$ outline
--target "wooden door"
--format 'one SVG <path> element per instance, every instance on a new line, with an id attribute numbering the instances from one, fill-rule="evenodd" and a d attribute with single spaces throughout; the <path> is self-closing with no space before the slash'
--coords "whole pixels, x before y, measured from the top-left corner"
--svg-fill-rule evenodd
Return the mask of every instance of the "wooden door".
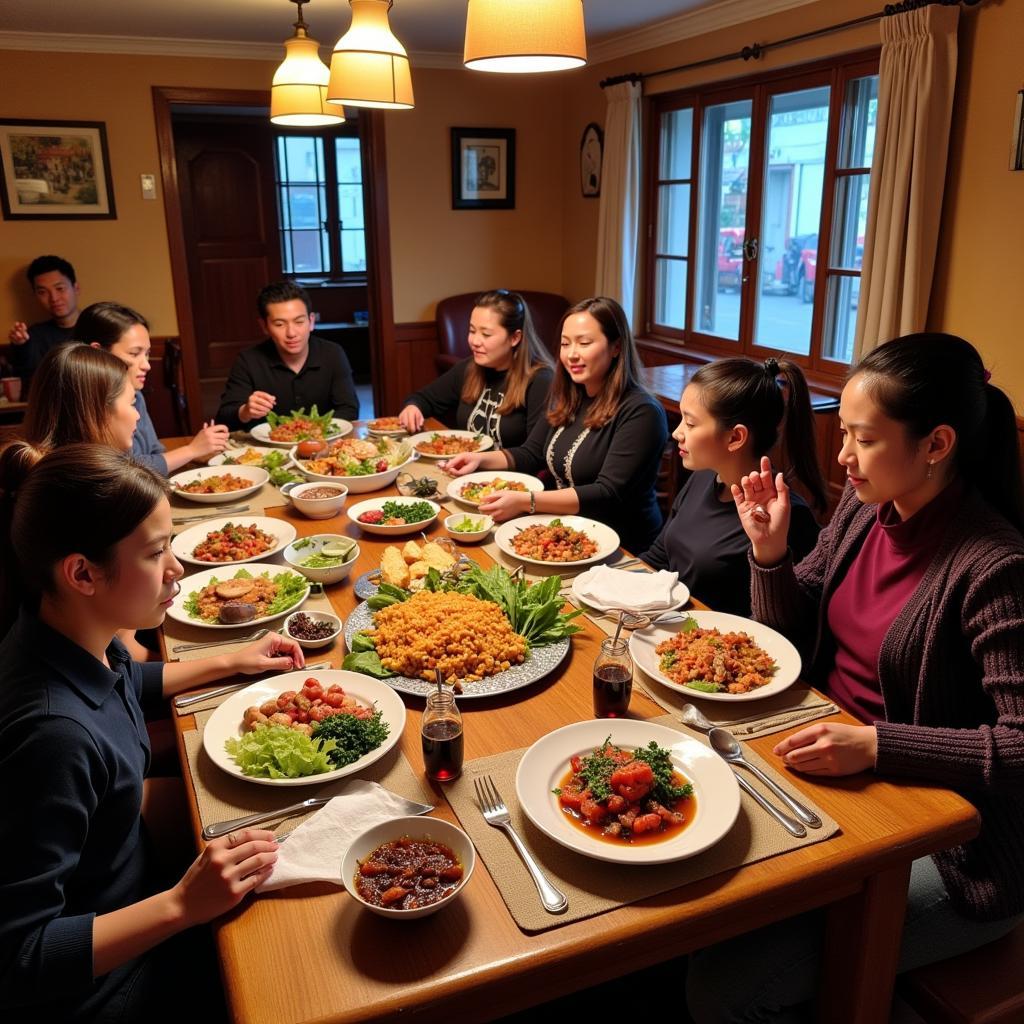
<path id="1" fill-rule="evenodd" d="M 204 419 L 214 414 L 225 379 L 238 353 L 262 340 L 255 304 L 258 291 L 266 284 L 282 277 L 276 206 L 272 135 L 268 122 L 227 117 L 194 119 L 174 117 L 173 128 L 183 232 L 186 252 Z"/>

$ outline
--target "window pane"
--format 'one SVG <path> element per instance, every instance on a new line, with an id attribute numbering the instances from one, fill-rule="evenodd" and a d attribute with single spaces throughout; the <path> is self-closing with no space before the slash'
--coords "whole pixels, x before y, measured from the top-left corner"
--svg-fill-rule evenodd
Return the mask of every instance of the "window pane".
<path id="1" fill-rule="evenodd" d="M 365 238 L 363 230 L 342 230 L 341 234 L 342 254 L 342 272 L 361 272 L 366 270 Z"/>
<path id="2" fill-rule="evenodd" d="M 829 275 L 825 333 L 823 345 L 823 356 L 849 365 L 852 359 L 855 329 L 860 288 L 860 277 Z"/>
<path id="3" fill-rule="evenodd" d="M 686 285 L 688 265 L 686 261 L 657 259 L 655 282 L 655 322 L 661 325 L 685 330 Z"/>
<path id="4" fill-rule="evenodd" d="M 293 186 L 287 187 L 288 209 L 288 226 L 297 228 L 310 229 L 318 228 L 323 218 L 318 195 L 319 189 L 314 186 Z"/>
<path id="5" fill-rule="evenodd" d="M 855 270 L 861 270 L 870 186 L 869 173 L 863 173 L 837 179 L 831 262 L 832 267 Z"/>
<path id="6" fill-rule="evenodd" d="M 743 275 L 742 245 L 744 240 L 751 117 L 751 101 L 743 100 L 708 107 L 704 112 L 698 222 L 698 249 L 696 293 L 696 329 L 727 339 L 738 340 L 740 313 L 739 286 Z"/>
<path id="7" fill-rule="evenodd" d="M 317 182 L 323 179 L 322 158 L 322 140 L 314 137 L 298 136 L 288 136 L 284 138 L 286 158 L 286 168 L 279 168 L 281 180 L 291 182 Z"/>
<path id="8" fill-rule="evenodd" d="M 691 158 L 693 109 L 683 109 L 666 113 L 661 116 L 660 157 L 659 179 L 690 179 L 692 175 L 692 162 Z"/>
<path id="9" fill-rule="evenodd" d="M 345 137 L 336 139 L 336 170 L 338 182 L 362 182 L 361 169 L 360 147 L 358 138 Z"/>
<path id="10" fill-rule="evenodd" d="M 664 185 L 659 187 L 657 249 L 658 254 L 685 256 L 688 254 L 689 228 L 690 185 Z"/>
<path id="11" fill-rule="evenodd" d="M 828 86 L 771 96 L 760 235 L 759 239 L 761 286 L 757 302 L 754 343 L 806 356 L 810 352 L 814 286 L 817 258 L 818 232 L 821 216 L 830 91 Z"/>
<path id="12" fill-rule="evenodd" d="M 290 271 L 295 273 L 308 272 L 325 272 L 327 268 L 323 243 L 324 233 L 320 231 L 289 231 L 285 237 L 290 240 L 291 259 L 285 261 L 290 263 Z"/>
<path id="13" fill-rule="evenodd" d="M 848 83 L 844 105 L 838 167 L 843 168 L 871 167 L 875 137 L 878 99 L 878 75 L 852 80 Z"/>
<path id="14" fill-rule="evenodd" d="M 341 184 L 338 189 L 339 203 L 339 217 L 344 228 L 349 229 L 364 228 L 363 218 L 362 189 L 361 184 Z"/>

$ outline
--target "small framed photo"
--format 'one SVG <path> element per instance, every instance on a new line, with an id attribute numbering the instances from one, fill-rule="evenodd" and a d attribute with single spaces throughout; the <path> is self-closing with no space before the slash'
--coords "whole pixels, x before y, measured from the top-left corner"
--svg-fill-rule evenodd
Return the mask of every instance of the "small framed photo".
<path id="1" fill-rule="evenodd" d="M 0 199 L 4 220 L 116 219 L 105 127 L 103 122 L 85 122 L 9 119 L 0 119 Z"/>
<path id="2" fill-rule="evenodd" d="M 513 209 L 515 205 L 515 129 L 467 128 L 451 128 L 452 192 L 452 209 Z"/>
<path id="3" fill-rule="evenodd" d="M 588 198 L 600 197 L 603 150 L 603 130 L 595 123 L 590 123 L 584 128 L 580 145 L 580 179 L 582 196 Z"/>

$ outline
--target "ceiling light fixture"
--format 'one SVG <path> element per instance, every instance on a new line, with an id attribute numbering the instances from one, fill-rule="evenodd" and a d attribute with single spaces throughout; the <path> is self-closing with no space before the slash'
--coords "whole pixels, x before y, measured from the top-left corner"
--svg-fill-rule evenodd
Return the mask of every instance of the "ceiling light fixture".
<path id="1" fill-rule="evenodd" d="M 290 0 L 298 5 L 298 19 L 294 24 L 295 34 L 284 43 L 287 55 L 274 74 L 271 91 L 271 120 L 274 124 L 293 127 L 313 127 L 337 125 L 346 121 L 343 107 L 327 103 L 327 88 L 329 77 L 329 69 L 319 56 L 319 43 L 308 35 L 307 28 L 302 16 L 302 4 L 310 0 Z"/>
<path id="2" fill-rule="evenodd" d="M 464 56 L 464 66 L 474 70 L 510 73 L 534 73 L 571 69 L 587 63 L 583 0 L 468 0 Z"/>
<path id="3" fill-rule="evenodd" d="M 392 5 L 391 0 L 349 0 L 352 11 L 352 22 L 347 32 L 338 40 L 332 56 L 327 97 L 329 103 L 388 109 L 407 109 L 414 107 L 414 102 L 409 61 L 405 48 L 392 32 L 388 20 L 388 13 Z"/>

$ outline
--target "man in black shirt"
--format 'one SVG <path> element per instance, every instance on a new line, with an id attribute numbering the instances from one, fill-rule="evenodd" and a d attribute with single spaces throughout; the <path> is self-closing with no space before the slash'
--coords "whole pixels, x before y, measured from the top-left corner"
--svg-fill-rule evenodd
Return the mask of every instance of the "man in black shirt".
<path id="1" fill-rule="evenodd" d="M 22 379 L 22 398 L 26 399 L 31 378 L 43 357 L 50 348 L 70 340 L 79 314 L 79 289 L 73 265 L 58 256 L 46 255 L 35 258 L 28 268 L 26 275 L 39 303 L 49 315 L 50 319 L 29 326 L 22 322 L 15 322 L 8 336 L 11 347 L 9 357 L 14 373 Z"/>
<path id="2" fill-rule="evenodd" d="M 259 322 L 269 337 L 263 343 L 241 353 L 232 368 L 222 396 L 216 420 L 238 430 L 264 418 L 272 409 L 283 415 L 304 407 L 307 411 L 315 404 L 321 414 L 333 410 L 337 417 L 357 419 L 359 406 L 349 362 L 341 347 L 312 334 L 315 318 L 307 291 L 290 281 L 282 281 L 264 287 L 258 298 Z"/>

